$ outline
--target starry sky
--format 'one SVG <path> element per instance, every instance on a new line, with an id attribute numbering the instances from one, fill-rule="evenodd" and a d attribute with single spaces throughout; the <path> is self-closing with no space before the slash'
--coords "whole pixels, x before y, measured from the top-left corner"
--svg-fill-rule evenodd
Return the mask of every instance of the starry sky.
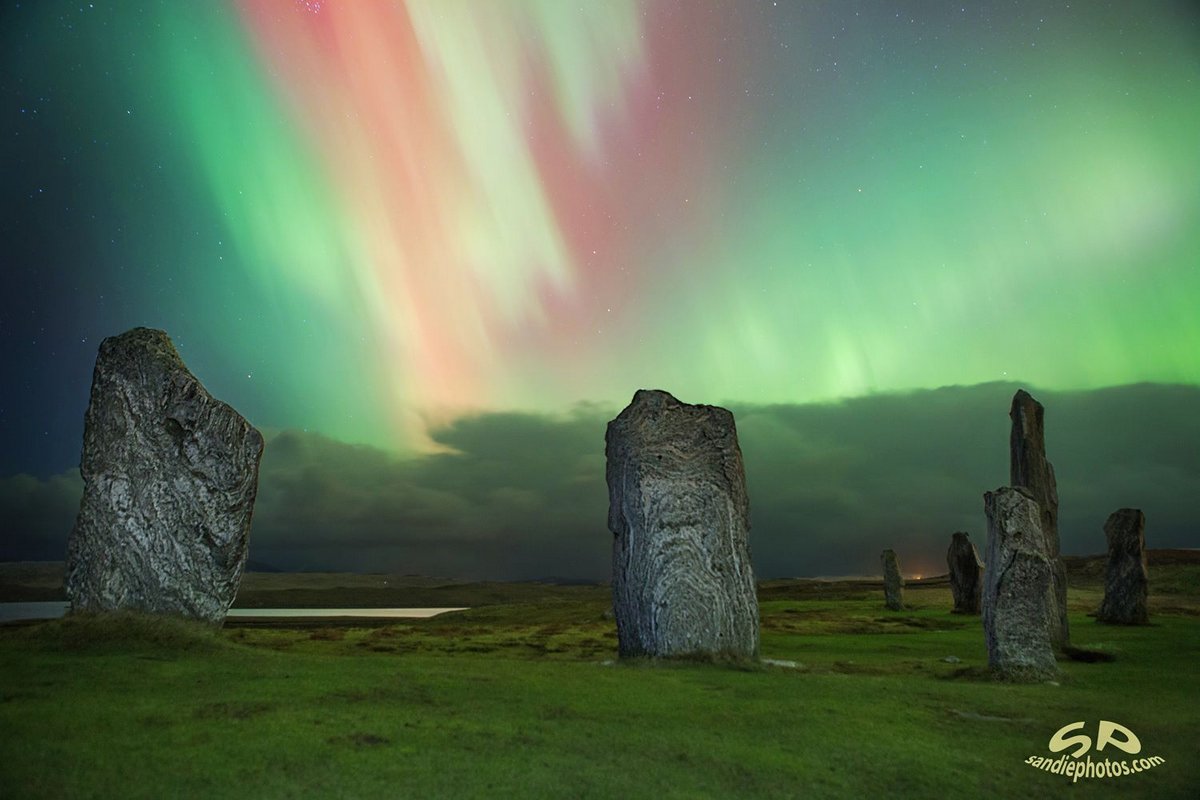
<path id="1" fill-rule="evenodd" d="M 902 473 L 912 453 L 899 446 L 847 472 L 843 456 L 886 434 L 886 420 L 935 399 L 949 430 L 993 407 L 1000 443 L 965 499 L 934 482 L 909 525 L 917 560 L 944 549 L 942 524 L 969 525 L 982 549 L 980 492 L 1005 482 L 1006 401 L 1018 384 L 1057 398 L 1089 420 L 1144 433 L 1121 452 L 1093 451 L 1085 428 L 1060 443 L 1133 471 L 1174 469 L 1164 485 L 1200 491 L 1200 458 L 1179 453 L 1165 431 L 1195 430 L 1200 363 L 1200 14 L 1191 2 L 828 2 L 664 0 L 517 0 L 44 2 L 0 5 L 0 190 L 4 292 L 0 299 L 0 500 L 14 518 L 41 520 L 9 534 L 8 558 L 50 553 L 65 534 L 92 364 L 100 339 L 139 324 L 165 329 L 204 384 L 281 444 L 264 462 L 263 503 L 272 559 L 287 566 L 362 565 L 346 551 L 393 552 L 394 566 L 485 574 L 462 550 L 526 541 L 552 517 L 565 542 L 604 541 L 603 426 L 640 387 L 666 388 L 685 401 L 724 404 L 761 423 L 746 451 L 761 573 L 860 569 L 854 546 L 837 559 L 790 541 L 804 525 L 795 492 L 763 474 L 839 474 L 844 497 L 809 498 L 860 551 L 903 535 L 845 513 L 879 475 Z M 346 499 L 330 488 L 326 523 L 319 510 L 285 520 L 285 474 L 314 452 L 378 476 Z M 390 506 L 350 520 L 331 512 L 340 501 L 370 507 L 401 484 L 436 504 L 411 519 Z M 1164 496 L 1160 528 L 1175 545 L 1200 545 L 1199 526 Z M 573 561 L 565 544 L 561 562 L 514 562 L 503 574 L 604 571 L 602 557 Z M 1095 496 L 1078 534 L 1100 528 L 1108 498 Z M 562 502 L 593 510 L 597 523 L 550 513 Z M 530 457 L 542 466 L 489 472 L 470 460 L 517 464 Z M 1143 406 L 1113 401 L 1134 384 Z M 383 519 L 390 534 L 359 535 Z M 961 387 L 956 406 L 939 387 Z"/>

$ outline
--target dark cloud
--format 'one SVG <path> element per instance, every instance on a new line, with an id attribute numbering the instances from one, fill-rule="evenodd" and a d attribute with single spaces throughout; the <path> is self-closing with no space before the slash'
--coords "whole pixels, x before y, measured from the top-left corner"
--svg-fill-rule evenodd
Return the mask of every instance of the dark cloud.
<path id="1" fill-rule="evenodd" d="M 405 460 L 373 448 L 343 444 L 315 434 L 288 431 L 271 437 L 264 459 L 251 543 L 251 558 L 283 568 L 391 571 L 503 579 L 553 576 L 607 578 L 611 538 L 605 527 L 604 428 L 617 409 L 582 406 L 563 416 L 498 413 L 463 418 L 431 432 L 448 452 Z M 1008 405 L 1016 385 L 988 384 L 862 398 L 822 405 L 734 406 L 750 489 L 754 560 L 760 577 L 878 572 L 878 553 L 885 547 L 897 548 L 906 571 L 944 571 L 944 554 L 952 531 L 967 530 L 982 551 L 985 535 L 981 493 L 1008 483 Z M 1048 449 L 1059 479 L 1063 548 L 1068 554 L 1103 552 L 1103 520 L 1120 506 L 1140 506 L 1148 517 L 1148 542 L 1152 547 L 1200 546 L 1194 503 L 1200 492 L 1200 387 L 1137 385 L 1086 392 L 1033 392 L 1046 405 Z M 0 513 L 5 521 L 4 558 L 59 558 L 78 503 L 79 478 L 69 472 L 44 482 L 21 474 L 0 481 Z"/>
<path id="2" fill-rule="evenodd" d="M 0 479 L 0 560 L 61 560 L 64 556 L 66 540 L 78 512 L 82 490 L 82 480 L 77 469 L 73 469 L 43 480 L 28 474 L 18 474 Z"/>
<path id="3" fill-rule="evenodd" d="M 754 561 L 762 574 L 805 575 L 823 571 L 879 573 L 878 555 L 885 546 L 897 549 L 906 571 L 945 572 L 944 554 L 952 532 L 965 529 L 982 552 L 986 533 L 981 493 L 1008 483 L 1008 406 L 1017 385 L 996 383 L 862 398 L 826 405 L 750 407 L 736 409 L 752 501 Z M 1046 407 L 1047 451 L 1057 473 L 1060 498 L 1060 533 L 1064 553 L 1084 554 L 1104 552 L 1103 523 L 1109 513 L 1122 506 L 1142 507 L 1148 518 L 1148 544 L 1153 547 L 1200 546 L 1193 500 L 1200 488 L 1200 458 L 1194 445 L 1200 438 L 1200 388 L 1145 384 L 1085 392 L 1033 392 Z"/>
<path id="4" fill-rule="evenodd" d="M 494 414 L 465 418 L 434 432 L 434 439 L 453 451 L 414 459 L 395 459 L 375 449 L 345 445 L 317 435 L 286 432 L 270 440 L 264 459 L 252 539 L 253 558 L 287 568 L 379 569 L 472 577 L 602 576 L 607 569 L 608 539 L 605 527 L 607 492 L 604 480 L 603 434 L 606 417 L 589 408 L 561 417 L 515 414 Z"/>

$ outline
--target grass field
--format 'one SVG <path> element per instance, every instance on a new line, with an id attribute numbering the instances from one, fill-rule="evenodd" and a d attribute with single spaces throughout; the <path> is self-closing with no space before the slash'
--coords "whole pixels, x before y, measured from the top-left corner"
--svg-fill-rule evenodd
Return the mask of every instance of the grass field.
<path id="1" fill-rule="evenodd" d="M 1064 662 L 1058 684 L 1008 685 L 989 679 L 979 619 L 949 615 L 949 590 L 936 580 L 908 592 L 909 610 L 884 612 L 878 590 L 863 583 L 770 582 L 762 587 L 762 657 L 796 662 L 796 666 L 614 662 L 616 640 L 603 587 L 514 587 L 509 602 L 495 584 L 476 597 L 496 601 L 456 614 L 377 627 L 235 628 L 215 630 L 170 619 L 79 617 L 0 630 L 0 797 L 869 797 L 1198 797 L 1200 731 L 1200 603 L 1197 564 L 1153 566 L 1153 626 L 1130 628 L 1100 626 L 1086 614 L 1100 602 L 1099 584 L 1081 565 L 1072 570 L 1072 636 L 1074 643 L 1115 656 L 1109 663 Z M 1024 764 L 1029 755 L 1049 756 L 1049 736 L 1068 722 L 1085 721 L 1092 736 L 1099 719 L 1117 721 L 1137 734 L 1147 754 L 1166 760 L 1144 774 L 1071 782 Z M 1111 747 L 1091 758 L 1133 759 Z"/>

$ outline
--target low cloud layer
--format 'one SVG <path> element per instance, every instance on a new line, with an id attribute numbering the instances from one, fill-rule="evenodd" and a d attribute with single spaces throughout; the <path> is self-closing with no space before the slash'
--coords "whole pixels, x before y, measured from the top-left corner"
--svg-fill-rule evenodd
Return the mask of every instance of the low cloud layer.
<path id="1" fill-rule="evenodd" d="M 0 560 L 62 560 L 65 555 L 66 540 L 78 512 L 83 485 L 77 468 L 43 480 L 27 474 L 18 474 L 0 479 Z"/>
<path id="2" fill-rule="evenodd" d="M 609 577 L 611 536 L 606 529 L 607 491 L 604 480 L 604 429 L 617 410 L 583 405 L 563 417 L 499 412 L 460 419 L 431 433 L 452 452 L 403 460 L 373 448 L 343 444 L 315 434 L 288 431 L 272 437 L 265 452 L 251 539 L 251 559 L 280 568 L 387 571 L 482 578 Z M 759 577 L 879 572 L 878 552 L 895 547 L 907 572 L 943 572 L 950 533 L 966 529 L 982 552 L 985 537 L 982 492 L 1008 483 L 1008 405 L 1016 385 L 990 384 L 868 397 L 827 405 L 734 406 L 751 498 L 753 556 Z M 1200 494 L 1200 387 L 1138 385 L 1086 392 L 1033 392 L 1046 406 L 1047 448 L 1059 479 L 1063 551 L 1082 555 L 1105 550 L 1102 524 L 1109 513 L 1124 505 L 1146 511 L 1150 547 L 1200 547 L 1195 501 Z M 71 472 L 42 481 L 23 474 L 0 480 L 1 559 L 61 559 L 81 490 L 78 474 Z"/>

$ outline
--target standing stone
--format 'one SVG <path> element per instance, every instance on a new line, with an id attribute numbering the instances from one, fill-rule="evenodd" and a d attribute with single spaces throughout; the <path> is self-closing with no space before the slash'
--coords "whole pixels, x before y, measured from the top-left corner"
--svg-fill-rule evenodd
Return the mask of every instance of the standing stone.
<path id="1" fill-rule="evenodd" d="M 886 608 L 890 610 L 902 610 L 904 606 L 903 598 L 904 588 L 904 581 L 895 551 L 891 549 L 885 549 L 881 555 L 883 572 L 885 603 Z"/>
<path id="2" fill-rule="evenodd" d="M 1047 550 L 1051 565 L 1056 610 L 1055 621 L 1051 634 L 1056 648 L 1069 644 L 1069 628 L 1067 612 L 1067 582 L 1065 565 L 1060 556 L 1060 542 L 1057 524 L 1059 501 L 1053 467 L 1046 457 L 1044 438 L 1044 407 L 1024 390 L 1018 390 L 1013 398 L 1010 410 L 1012 424 L 1010 438 L 1010 485 L 1027 488 L 1039 506 L 1042 533 L 1046 538 Z"/>
<path id="3" fill-rule="evenodd" d="M 1145 517 L 1140 509 L 1122 508 L 1110 515 L 1104 526 L 1108 547 L 1105 587 L 1105 594 L 1097 616 L 1098 621 L 1113 624 L 1148 624 L 1147 604 L 1148 576 L 1144 537 Z"/>
<path id="4" fill-rule="evenodd" d="M 748 544 L 749 510 L 742 459 L 732 413 L 720 407 L 684 404 L 665 391 L 638 390 L 629 406 L 608 424 L 606 435 L 607 480 L 610 502 L 607 526 L 614 535 L 613 564 L 613 594 L 620 655 L 663 657 L 709 654 L 756 659 L 759 645 L 759 622 L 755 583 Z"/>
<path id="5" fill-rule="evenodd" d="M 976 615 L 980 613 L 981 601 L 983 565 L 977 551 L 966 532 L 955 532 L 947 554 L 950 583 L 954 604 L 952 613 Z"/>
<path id="6" fill-rule="evenodd" d="M 184 364 L 165 332 L 137 328 L 102 341 L 95 367 L 85 425 L 81 464 L 84 492 L 77 520 L 68 543 L 65 590 L 74 610 L 130 610 L 186 616 L 220 624 L 236 594 L 248 550 L 248 538 L 264 441 L 262 435 L 228 405 L 212 398 Z"/>
<path id="7" fill-rule="evenodd" d="M 1046 680 L 1057 674 L 1051 630 L 1056 626 L 1057 609 L 1054 593 L 1052 565 L 1041 526 L 1042 514 L 1035 497 L 1025 487 L 1005 487 L 984 495 L 987 522 L 986 565 L 982 596 L 982 618 L 990 666 L 1001 678 L 1018 681 Z"/>

